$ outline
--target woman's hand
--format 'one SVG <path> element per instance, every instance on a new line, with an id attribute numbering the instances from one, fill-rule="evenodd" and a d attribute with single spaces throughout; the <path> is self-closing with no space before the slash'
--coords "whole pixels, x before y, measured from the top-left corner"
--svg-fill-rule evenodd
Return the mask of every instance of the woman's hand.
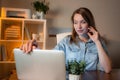
<path id="1" fill-rule="evenodd" d="M 90 38 L 91 39 L 96 43 L 99 39 L 99 33 L 92 27 L 88 28 L 89 30 L 88 34 Z"/>
<path id="2" fill-rule="evenodd" d="M 88 34 L 91 39 L 96 43 L 96 48 L 97 46 L 99 60 L 101 65 L 104 69 L 106 73 L 108 73 L 112 70 L 111 63 L 111 62 L 108 56 L 101 43 L 99 40 L 99 35 L 97 31 L 92 27 L 90 27 L 89 30 Z"/>
<path id="3" fill-rule="evenodd" d="M 20 49 L 24 51 L 25 53 L 29 53 L 30 52 L 34 49 L 38 47 L 38 45 L 36 41 L 37 40 L 31 40 L 29 41 L 26 43 L 21 45 L 23 46 L 20 46 Z"/>

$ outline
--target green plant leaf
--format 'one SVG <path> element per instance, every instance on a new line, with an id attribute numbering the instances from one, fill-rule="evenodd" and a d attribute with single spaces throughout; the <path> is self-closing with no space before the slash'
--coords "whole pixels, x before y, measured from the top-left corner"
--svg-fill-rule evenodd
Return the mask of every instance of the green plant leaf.
<path id="1" fill-rule="evenodd" d="M 49 9 L 49 8 L 48 4 L 44 1 L 41 1 L 41 2 L 37 0 L 32 3 L 32 4 L 35 10 L 38 11 L 43 11 L 44 13 L 45 15 Z"/>
<path id="2" fill-rule="evenodd" d="M 78 75 L 83 73 L 86 65 L 85 61 L 78 61 L 78 62 L 75 60 L 71 60 L 73 61 L 68 61 L 68 66 L 67 64 L 66 69 L 69 73 L 70 74 Z"/>

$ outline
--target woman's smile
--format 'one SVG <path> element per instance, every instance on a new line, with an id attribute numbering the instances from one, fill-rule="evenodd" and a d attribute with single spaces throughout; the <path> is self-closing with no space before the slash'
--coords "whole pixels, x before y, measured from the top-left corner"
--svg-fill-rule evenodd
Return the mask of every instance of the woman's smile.
<path id="1" fill-rule="evenodd" d="M 80 29 L 76 31 L 80 32 L 78 33 L 83 33 L 84 30 Z"/>

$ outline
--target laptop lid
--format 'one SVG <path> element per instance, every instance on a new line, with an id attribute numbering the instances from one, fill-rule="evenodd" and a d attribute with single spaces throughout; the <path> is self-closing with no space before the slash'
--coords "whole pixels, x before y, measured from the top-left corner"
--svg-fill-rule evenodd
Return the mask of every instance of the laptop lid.
<path id="1" fill-rule="evenodd" d="M 66 80 L 66 76 L 65 63 L 65 58 L 64 53 L 63 51 L 53 50 L 40 50 L 36 49 L 31 52 L 30 54 L 26 54 L 22 51 L 19 49 L 14 49 L 14 55 L 16 63 L 16 67 L 17 75 L 19 80 Z"/>

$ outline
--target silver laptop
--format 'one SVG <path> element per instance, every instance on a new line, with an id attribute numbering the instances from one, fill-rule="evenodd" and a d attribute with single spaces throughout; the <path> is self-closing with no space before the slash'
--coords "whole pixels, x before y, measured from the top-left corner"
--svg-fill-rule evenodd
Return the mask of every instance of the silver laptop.
<path id="1" fill-rule="evenodd" d="M 14 49 L 14 55 L 16 63 L 16 67 L 17 75 L 19 80 L 66 80 L 66 76 L 65 63 L 65 58 L 64 53 L 63 51 L 53 50 L 40 50 L 36 49 L 31 52 L 30 54 L 26 54 L 22 51 L 19 49 Z"/>

